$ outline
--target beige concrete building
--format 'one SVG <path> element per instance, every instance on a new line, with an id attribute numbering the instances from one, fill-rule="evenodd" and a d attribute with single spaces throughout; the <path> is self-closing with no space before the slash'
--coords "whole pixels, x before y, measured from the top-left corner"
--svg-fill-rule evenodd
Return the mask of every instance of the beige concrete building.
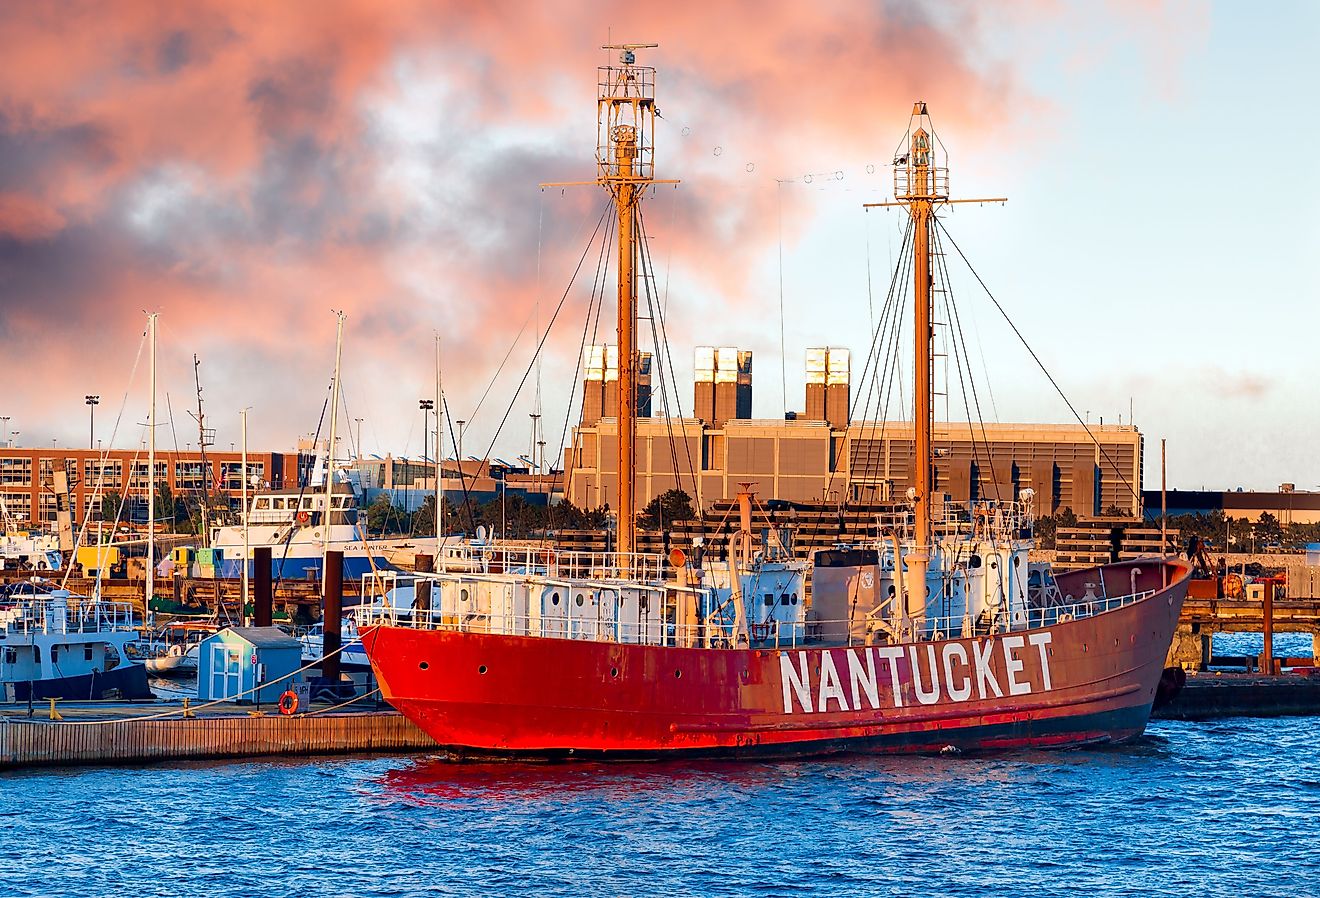
<path id="1" fill-rule="evenodd" d="M 800 501 L 883 501 L 902 498 L 913 481 L 913 432 L 909 423 L 855 422 L 836 429 L 825 421 L 798 420 L 728 420 L 718 429 L 694 418 L 681 421 L 645 419 L 638 422 L 638 507 L 668 489 L 681 488 L 705 505 L 735 496 L 739 482 L 755 481 L 760 497 Z M 1131 425 L 1090 426 L 1099 447 L 1081 425 L 937 423 L 935 427 L 935 487 L 956 502 L 974 498 L 1015 498 L 1025 487 L 1035 489 L 1038 513 L 1053 513 L 1069 507 L 1080 516 L 1100 514 L 1112 506 L 1130 515 L 1140 514 L 1143 436 Z M 568 498 L 579 506 L 617 505 L 617 422 L 608 417 L 576 429 L 573 447 L 565 452 Z"/>

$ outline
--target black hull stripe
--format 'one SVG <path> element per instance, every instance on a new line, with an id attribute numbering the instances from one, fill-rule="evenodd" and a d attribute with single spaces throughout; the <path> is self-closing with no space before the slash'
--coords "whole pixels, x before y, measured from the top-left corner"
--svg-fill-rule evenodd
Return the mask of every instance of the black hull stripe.
<path id="1" fill-rule="evenodd" d="M 1032 748 L 1061 749 L 1129 741 L 1143 734 L 1151 710 L 1149 703 L 1109 711 L 1077 716 L 1047 718 L 934 731 L 917 731 L 790 743 L 651 750 L 495 750 L 443 745 L 441 750 L 452 760 L 467 761 L 507 760 L 512 761 L 643 761 L 677 759 L 796 759 L 848 753 L 865 754 L 934 754 L 951 747 L 965 753 Z"/>

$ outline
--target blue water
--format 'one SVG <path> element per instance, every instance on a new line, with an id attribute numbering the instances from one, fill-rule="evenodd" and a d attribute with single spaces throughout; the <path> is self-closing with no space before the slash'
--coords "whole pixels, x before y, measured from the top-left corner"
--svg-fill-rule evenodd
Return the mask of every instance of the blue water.
<path id="1" fill-rule="evenodd" d="M 514 766 L 458 766 L 418 757 L 312 759 L 0 774 L 0 896 L 259 896 L 584 895 L 864 895 L 1199 896 L 1320 895 L 1320 717 L 1203 723 L 1155 722 L 1143 742 L 1119 749 L 972 757 L 846 758 L 810 763 Z"/>

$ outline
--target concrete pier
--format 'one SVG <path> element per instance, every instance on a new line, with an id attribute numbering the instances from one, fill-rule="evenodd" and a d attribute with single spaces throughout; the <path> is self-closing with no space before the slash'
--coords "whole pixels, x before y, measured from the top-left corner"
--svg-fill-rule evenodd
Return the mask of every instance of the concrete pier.
<path id="1" fill-rule="evenodd" d="M 1206 720 L 1227 717 L 1270 717 L 1320 714 L 1320 677 L 1289 674 L 1278 676 L 1263 676 L 1235 673 L 1200 673 L 1188 675 L 1185 687 L 1172 701 L 1152 714 L 1153 719 Z"/>

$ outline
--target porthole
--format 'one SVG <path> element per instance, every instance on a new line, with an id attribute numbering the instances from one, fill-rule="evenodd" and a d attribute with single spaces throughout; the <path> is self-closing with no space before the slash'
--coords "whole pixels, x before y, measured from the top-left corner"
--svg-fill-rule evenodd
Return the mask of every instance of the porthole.
<path id="1" fill-rule="evenodd" d="M 580 607 L 584 605 L 584 594 L 580 593 L 576 595 L 575 601 L 576 605 Z"/>
<path id="2" fill-rule="evenodd" d="M 619 674 L 617 667 L 612 667 L 610 670 L 610 676 L 613 678 L 617 678 Z"/>
<path id="3" fill-rule="evenodd" d="M 485 675 L 487 673 L 488 669 L 486 665 L 480 665 L 477 672 L 481 675 Z"/>
<path id="4" fill-rule="evenodd" d="M 560 595 L 556 592 L 552 594 L 552 605 L 557 606 L 560 604 Z"/>
<path id="5" fill-rule="evenodd" d="M 419 669 L 424 670 L 429 669 L 429 663 L 425 661 L 419 662 Z"/>
<path id="6" fill-rule="evenodd" d="M 465 602 L 469 601 L 469 591 L 465 588 L 460 590 L 460 601 Z"/>
<path id="7" fill-rule="evenodd" d="M 791 605 L 797 605 L 799 600 L 798 601 L 798 596 L 795 592 L 791 596 Z"/>
<path id="8" fill-rule="evenodd" d="M 682 675 L 682 671 L 680 670 L 675 670 L 674 675 L 676 679 L 681 679 Z"/>
<path id="9" fill-rule="evenodd" d="M 1083 643 L 1082 646 L 1083 652 L 1085 653 L 1089 651 L 1087 643 Z"/>

